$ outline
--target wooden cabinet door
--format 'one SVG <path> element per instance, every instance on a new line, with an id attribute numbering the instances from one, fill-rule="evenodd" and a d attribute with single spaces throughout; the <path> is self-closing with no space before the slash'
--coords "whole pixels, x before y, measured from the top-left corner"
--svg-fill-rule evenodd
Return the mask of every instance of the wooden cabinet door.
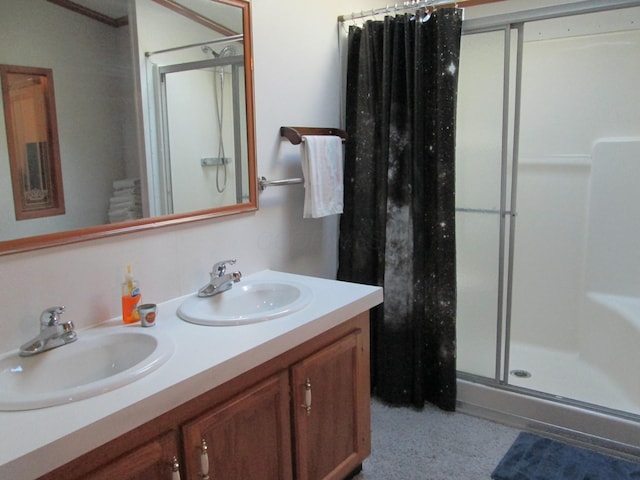
<path id="1" fill-rule="evenodd" d="M 179 457 L 179 448 L 177 438 L 177 432 L 171 431 L 135 449 L 85 477 L 92 480 L 111 480 L 115 479 L 122 480 L 173 480 L 174 458 Z"/>
<path id="2" fill-rule="evenodd" d="M 296 456 L 296 476 L 297 480 L 342 479 L 360 465 L 370 452 L 370 419 L 369 364 L 368 339 L 363 339 L 363 330 L 357 330 L 342 339 L 321 350 L 292 367 L 294 437 Z"/>
<path id="3" fill-rule="evenodd" d="M 202 463 L 204 454 L 210 480 L 292 480 L 291 438 L 290 415 L 287 372 L 283 371 L 259 384 L 209 412 L 184 425 L 183 434 L 185 453 L 184 459 L 187 479 L 202 479 Z M 206 450 L 203 446 L 203 439 L 206 444 Z"/>

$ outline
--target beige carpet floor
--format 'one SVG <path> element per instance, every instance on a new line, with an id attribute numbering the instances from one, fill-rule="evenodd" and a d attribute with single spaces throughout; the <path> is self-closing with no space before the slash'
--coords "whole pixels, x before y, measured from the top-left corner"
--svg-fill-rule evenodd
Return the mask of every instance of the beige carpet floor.
<path id="1" fill-rule="evenodd" d="M 355 480 L 489 480 L 492 472 L 518 435 L 518 430 L 464 414 L 445 412 L 429 404 L 421 411 L 410 408 L 389 407 L 374 398 L 372 402 L 372 455 L 363 463 L 363 471 L 353 479 Z"/>

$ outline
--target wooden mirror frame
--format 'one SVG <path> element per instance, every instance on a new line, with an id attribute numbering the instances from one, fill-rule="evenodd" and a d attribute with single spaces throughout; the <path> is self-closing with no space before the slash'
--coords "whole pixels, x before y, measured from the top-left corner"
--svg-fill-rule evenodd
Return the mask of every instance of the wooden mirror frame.
<path id="1" fill-rule="evenodd" d="M 52 69 L 9 65 L 0 65 L 0 81 L 2 85 L 2 94 L 14 206 L 16 220 L 24 220 L 65 214 L 63 184 L 59 148 L 53 74 Z M 37 158 L 29 154 L 29 146 L 35 147 Z M 37 184 L 37 188 L 29 189 L 30 178 Z M 35 166 L 31 160 L 36 160 Z"/>
<path id="2" fill-rule="evenodd" d="M 253 63 L 250 4 L 247 0 L 215 0 L 215 1 L 240 8 L 242 12 L 244 40 L 244 61 L 246 101 L 248 174 L 249 182 L 249 201 L 244 203 L 186 213 L 128 221 L 116 224 L 101 225 L 90 227 L 5 241 L 0 241 L 0 256 L 77 243 L 81 242 L 187 223 L 222 217 L 234 214 L 251 212 L 258 210 L 257 197 L 257 186 L 255 140 L 254 88 L 253 81 Z"/>

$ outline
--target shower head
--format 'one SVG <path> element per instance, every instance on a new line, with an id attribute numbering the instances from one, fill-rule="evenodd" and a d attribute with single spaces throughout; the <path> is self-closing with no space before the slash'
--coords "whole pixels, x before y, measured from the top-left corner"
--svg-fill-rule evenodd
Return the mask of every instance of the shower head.
<path id="1" fill-rule="evenodd" d="M 202 52 L 206 54 L 208 53 L 212 55 L 214 58 L 218 58 L 220 55 L 213 50 L 210 46 L 206 45 L 201 47 Z"/>
<path id="2" fill-rule="evenodd" d="M 227 57 L 236 55 L 236 47 L 233 45 L 227 45 L 218 53 L 209 46 L 207 45 L 201 47 L 201 49 L 205 54 L 210 53 L 214 58 Z"/>
<path id="3" fill-rule="evenodd" d="M 234 45 L 230 44 L 230 45 L 225 46 L 220 52 L 219 56 L 222 57 L 227 57 L 236 55 L 236 48 Z"/>

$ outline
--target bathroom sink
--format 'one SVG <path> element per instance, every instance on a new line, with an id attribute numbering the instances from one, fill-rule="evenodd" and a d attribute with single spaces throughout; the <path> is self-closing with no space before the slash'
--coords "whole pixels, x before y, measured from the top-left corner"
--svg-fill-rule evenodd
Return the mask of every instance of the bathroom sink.
<path id="1" fill-rule="evenodd" d="M 174 347 L 170 339 L 138 331 L 129 331 L 125 326 L 117 332 L 109 332 L 102 328 L 96 328 L 78 331 L 78 341 L 29 357 L 20 357 L 17 351 L 0 356 L 0 410 L 27 410 L 63 404 L 102 394 L 130 383 L 150 373 L 168 360 L 173 353 Z"/>
<path id="2" fill-rule="evenodd" d="M 256 323 L 284 316 L 300 310 L 309 304 L 313 296 L 311 289 L 304 285 L 288 281 L 244 280 L 234 285 L 232 289 L 214 296 L 202 298 L 194 294 L 182 303 L 178 309 L 177 313 L 179 317 L 188 322 L 204 325 L 220 326 L 231 325 L 239 325 Z"/>

